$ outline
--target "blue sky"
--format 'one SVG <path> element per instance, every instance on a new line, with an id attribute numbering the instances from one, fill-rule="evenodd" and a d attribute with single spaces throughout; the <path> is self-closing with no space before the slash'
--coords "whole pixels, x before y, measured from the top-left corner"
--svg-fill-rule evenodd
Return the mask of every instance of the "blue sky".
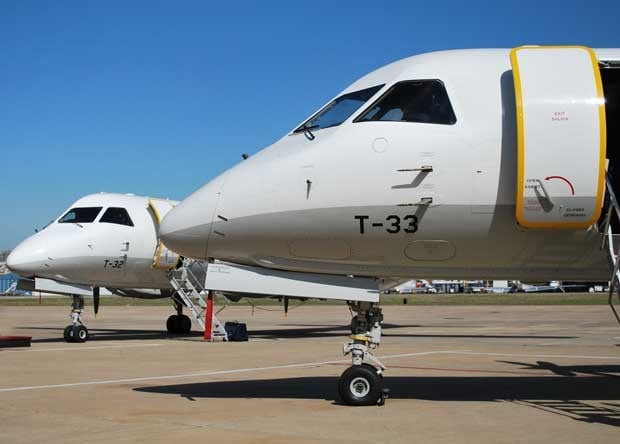
<path id="1" fill-rule="evenodd" d="M 242 152 L 253 153 L 277 139 L 356 78 L 393 60 L 432 50 L 474 47 L 512 47 L 524 44 L 580 44 L 596 47 L 620 47 L 620 1 L 522 1 L 518 2 L 456 1 L 402 1 L 222 2 L 194 1 L 62 1 L 4 0 L 0 2 L 0 151 L 3 161 L 0 176 L 0 249 L 10 248 L 57 215 L 80 196 L 98 191 L 125 192 L 181 199 L 241 159 Z"/>

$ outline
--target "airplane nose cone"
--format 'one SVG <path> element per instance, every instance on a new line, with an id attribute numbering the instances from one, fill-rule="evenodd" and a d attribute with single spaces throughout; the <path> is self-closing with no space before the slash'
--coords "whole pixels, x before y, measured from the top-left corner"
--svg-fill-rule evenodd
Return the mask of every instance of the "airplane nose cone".
<path id="1" fill-rule="evenodd" d="M 209 190 L 203 188 L 191 195 L 166 214 L 160 226 L 159 231 L 160 240 L 171 250 L 183 256 L 201 259 L 206 258 L 207 254 L 206 249 L 211 225 L 217 199 L 217 195 Z"/>
<path id="2" fill-rule="evenodd" d="M 13 250 L 9 255 L 7 258 L 7 267 L 12 271 L 18 273 L 18 269 L 21 263 L 22 263 L 22 259 L 20 258 L 20 254 L 15 250 Z"/>
<path id="3" fill-rule="evenodd" d="M 24 277 L 30 277 L 35 275 L 37 270 L 42 266 L 42 257 L 43 251 L 38 251 L 30 249 L 28 245 L 31 243 L 27 240 L 18 245 L 9 255 L 7 259 L 7 267 L 12 271 Z"/>

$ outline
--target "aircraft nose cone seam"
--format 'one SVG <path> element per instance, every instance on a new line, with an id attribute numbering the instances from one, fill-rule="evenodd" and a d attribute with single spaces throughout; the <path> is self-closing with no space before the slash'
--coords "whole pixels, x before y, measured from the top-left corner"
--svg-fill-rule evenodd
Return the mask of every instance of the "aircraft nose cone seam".
<path id="1" fill-rule="evenodd" d="M 167 213 L 160 225 L 158 233 L 160 240 L 171 250 L 181 255 L 188 257 L 200 258 L 202 259 L 206 257 L 206 241 L 208 237 L 213 212 L 213 208 L 202 203 L 202 199 L 198 198 L 196 195 L 192 195 Z"/>

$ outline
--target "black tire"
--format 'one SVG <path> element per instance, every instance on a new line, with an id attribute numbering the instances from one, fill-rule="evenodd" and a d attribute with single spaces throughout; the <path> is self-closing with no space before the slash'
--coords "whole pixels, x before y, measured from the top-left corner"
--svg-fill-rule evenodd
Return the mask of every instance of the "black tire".
<path id="1" fill-rule="evenodd" d="M 180 333 L 185 334 L 186 334 L 190 333 L 191 329 L 191 322 L 190 318 L 186 315 L 181 315 L 179 321 Z"/>
<path id="2" fill-rule="evenodd" d="M 341 400 L 347 405 L 355 406 L 376 405 L 382 393 L 383 387 L 383 382 L 381 377 L 373 366 L 365 364 L 350 367 L 344 371 L 339 380 L 338 390 Z"/>
<path id="3" fill-rule="evenodd" d="M 76 333 L 77 334 L 73 335 L 73 330 L 72 328 L 71 334 L 73 341 L 76 342 L 82 343 L 86 342 L 89 338 L 89 334 L 88 330 L 85 326 L 81 325 L 77 327 Z"/>
<path id="4" fill-rule="evenodd" d="M 65 327 L 63 334 L 64 340 L 67 342 L 74 342 L 73 339 L 73 325 L 69 325 Z"/>
<path id="5" fill-rule="evenodd" d="M 166 326 L 168 333 L 173 334 L 178 334 L 180 331 L 180 319 L 179 315 L 172 315 L 167 319 Z"/>

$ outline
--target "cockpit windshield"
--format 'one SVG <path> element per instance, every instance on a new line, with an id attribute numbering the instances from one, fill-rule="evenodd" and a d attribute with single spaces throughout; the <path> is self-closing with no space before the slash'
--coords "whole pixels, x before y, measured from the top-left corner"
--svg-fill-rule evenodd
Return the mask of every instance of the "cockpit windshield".
<path id="1" fill-rule="evenodd" d="M 102 207 L 77 207 L 71 209 L 64 215 L 58 220 L 58 223 L 90 223 L 94 221 L 102 209 Z"/>
<path id="2" fill-rule="evenodd" d="M 117 207 L 110 207 L 105 211 L 103 215 L 99 221 L 101 223 L 109 223 L 121 225 L 129 226 L 133 227 L 134 225 L 126 209 Z"/>
<path id="3" fill-rule="evenodd" d="M 294 131 L 294 134 L 308 130 L 316 130 L 335 126 L 339 125 L 352 115 L 358 109 L 380 90 L 385 85 L 380 85 L 346 94 L 335 99 L 315 115 Z"/>

